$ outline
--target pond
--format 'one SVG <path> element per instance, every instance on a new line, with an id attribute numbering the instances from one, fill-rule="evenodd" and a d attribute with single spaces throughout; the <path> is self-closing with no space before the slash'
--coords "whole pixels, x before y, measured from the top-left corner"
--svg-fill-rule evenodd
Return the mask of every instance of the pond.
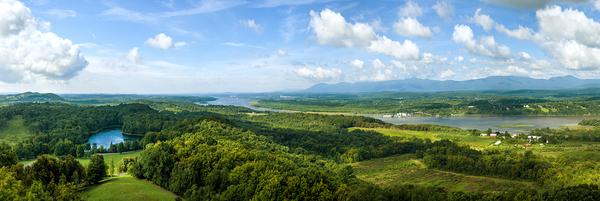
<path id="1" fill-rule="evenodd" d="M 137 136 L 125 135 L 123 133 L 120 129 L 115 129 L 113 130 L 109 130 L 100 132 L 91 136 L 88 140 L 88 143 L 91 145 L 96 144 L 98 148 L 99 147 L 102 146 L 106 148 L 110 147 L 110 144 L 117 144 L 125 141 L 141 139 Z"/>
<path id="2" fill-rule="evenodd" d="M 527 131 L 538 128 L 557 128 L 563 126 L 572 126 L 576 125 L 586 117 L 546 117 L 524 116 L 474 116 L 452 117 L 406 117 L 402 118 L 384 117 L 380 115 L 373 116 L 374 117 L 389 123 L 398 124 L 433 124 L 451 126 L 466 129 L 474 129 L 485 130 L 489 128 L 499 131 Z"/>

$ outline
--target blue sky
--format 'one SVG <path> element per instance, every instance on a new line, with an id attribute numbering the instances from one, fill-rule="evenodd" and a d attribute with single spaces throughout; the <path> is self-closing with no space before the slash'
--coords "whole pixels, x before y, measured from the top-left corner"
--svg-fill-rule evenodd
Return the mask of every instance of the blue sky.
<path id="1" fill-rule="evenodd" d="M 489 0 L 475 1 L 435 0 L 411 1 L 385 0 L 371 1 L 329 0 L 175 0 L 83 1 L 61 0 L 0 0 L 0 92 L 39 91 L 65 93 L 204 93 L 227 92 L 262 92 L 301 89 L 319 83 L 374 81 L 414 78 L 445 80 L 461 80 L 500 75 L 528 76 L 538 78 L 571 75 L 583 78 L 600 78 L 600 0 Z"/>

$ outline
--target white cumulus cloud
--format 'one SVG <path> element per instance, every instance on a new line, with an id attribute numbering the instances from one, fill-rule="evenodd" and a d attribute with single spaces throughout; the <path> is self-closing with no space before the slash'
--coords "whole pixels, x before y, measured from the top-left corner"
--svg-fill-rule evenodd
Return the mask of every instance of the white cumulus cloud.
<path id="1" fill-rule="evenodd" d="M 404 36 L 413 36 L 424 37 L 428 38 L 432 36 L 432 32 L 430 28 L 421 24 L 416 18 L 415 18 L 407 17 L 409 18 L 404 18 L 397 21 L 394 25 L 394 29 L 397 34 Z"/>
<path id="2" fill-rule="evenodd" d="M 476 12 L 473 17 L 474 21 L 479 25 L 486 31 L 489 31 L 493 28 L 495 24 L 494 20 L 492 20 L 490 16 L 483 14 L 481 14 L 481 9 L 477 9 Z"/>
<path id="3" fill-rule="evenodd" d="M 165 49 L 165 50 L 170 48 L 173 47 L 173 39 L 169 36 L 163 33 L 160 33 L 155 36 L 146 40 L 146 44 L 150 45 L 149 46 L 161 49 Z"/>
<path id="4" fill-rule="evenodd" d="M 507 28 L 503 25 L 499 24 L 496 25 L 496 30 L 505 34 L 513 38 L 524 40 L 532 39 L 534 34 L 534 32 L 529 28 L 519 25 L 518 28 L 511 30 Z"/>
<path id="5" fill-rule="evenodd" d="M 331 45 L 343 47 L 348 47 L 363 48 L 369 51 L 383 54 L 394 57 L 398 59 L 419 59 L 419 49 L 417 45 L 410 40 L 406 40 L 402 43 L 390 39 L 385 36 L 380 36 L 376 34 L 373 28 L 369 24 L 363 23 L 348 23 L 340 13 L 337 13 L 329 9 L 324 9 L 319 13 L 312 11 L 310 13 L 311 18 L 310 22 L 310 26 L 316 37 L 319 44 L 327 45 Z"/>
<path id="6" fill-rule="evenodd" d="M 444 0 L 436 2 L 432 8 L 434 9 L 437 15 L 444 19 L 448 19 L 452 17 L 454 14 L 454 7 L 447 0 Z"/>
<path id="7" fill-rule="evenodd" d="M 263 32 L 264 28 L 253 19 L 249 19 L 242 22 L 243 25 L 248 28 L 253 30 L 257 33 L 259 33 L 259 34 Z"/>
<path id="8" fill-rule="evenodd" d="M 371 42 L 371 44 L 368 48 L 370 51 L 384 54 L 390 56 L 392 56 L 398 59 L 419 59 L 419 49 L 417 45 L 410 40 L 406 40 L 402 43 L 390 39 L 384 36 L 383 36 L 377 40 Z"/>
<path id="9" fill-rule="evenodd" d="M 352 66 L 358 69 L 363 69 L 364 67 L 364 63 L 365 65 L 364 61 L 357 59 L 355 59 L 351 61 L 350 64 Z"/>
<path id="10" fill-rule="evenodd" d="M 483 0 L 484 2 L 501 5 L 512 7 L 521 8 L 541 8 L 549 4 L 554 2 L 569 3 L 584 3 L 590 1 L 588 0 Z"/>
<path id="11" fill-rule="evenodd" d="M 311 18 L 310 25 L 317 37 L 318 43 L 346 47 L 361 47 L 368 46 L 373 39 L 374 41 L 377 37 L 372 27 L 365 23 L 355 23 L 353 24 L 346 22 L 345 18 L 339 13 L 337 13 L 329 9 L 325 9 L 319 13 L 312 11 L 310 13 Z"/>
<path id="12" fill-rule="evenodd" d="M 49 23 L 38 21 L 24 4 L 18 1 L 12 0 L 0 0 L 0 81 L 7 82 L 17 82 L 25 79 L 32 80 L 38 78 L 54 80 L 59 80 L 70 79 L 89 64 L 81 53 L 78 45 L 74 45 L 69 39 L 62 38 L 54 33 L 49 31 Z"/>
<path id="13" fill-rule="evenodd" d="M 576 70 L 594 70 L 600 68 L 600 23 L 586 16 L 583 12 L 573 9 L 563 9 L 557 5 L 536 11 L 536 15 L 539 25 L 539 31 L 536 36 L 536 41 L 552 55 L 560 63 L 569 69 Z"/>
<path id="14" fill-rule="evenodd" d="M 498 44 L 495 40 L 493 36 L 488 36 L 480 37 L 478 41 L 475 38 L 472 30 L 469 26 L 465 25 L 456 25 L 454 28 L 453 37 L 453 41 L 464 46 L 470 53 L 491 57 L 496 58 L 507 58 L 510 54 L 510 49 L 506 46 Z"/>
<path id="15" fill-rule="evenodd" d="M 422 15 L 423 13 L 421 7 L 416 3 L 411 0 L 410 0 L 406 2 L 404 6 L 399 9 L 398 14 L 399 16 L 408 17 L 417 17 Z"/>
<path id="16" fill-rule="evenodd" d="M 293 72 L 297 75 L 304 78 L 314 81 L 324 82 L 328 81 L 337 80 L 341 76 L 342 72 L 340 69 L 336 68 L 327 68 L 317 67 L 315 68 L 304 67 L 296 69 Z"/>

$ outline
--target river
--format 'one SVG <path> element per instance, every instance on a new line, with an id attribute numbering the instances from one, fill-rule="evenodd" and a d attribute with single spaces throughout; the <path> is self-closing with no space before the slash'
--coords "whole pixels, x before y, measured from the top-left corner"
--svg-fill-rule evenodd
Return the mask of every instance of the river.
<path id="1" fill-rule="evenodd" d="M 556 128 L 564 126 L 574 126 L 586 117 L 555 117 L 533 116 L 474 116 L 444 117 L 405 117 L 401 118 L 385 117 L 382 115 L 364 115 L 382 120 L 389 123 L 396 124 L 433 124 L 450 126 L 465 129 L 474 129 L 485 130 L 491 127 L 493 130 L 508 131 L 526 131 L 537 128 Z M 221 96 L 215 101 L 207 103 L 213 105 L 229 105 L 247 107 L 259 111 L 287 112 L 285 110 L 281 110 L 266 108 L 252 107 L 251 102 L 256 100 L 249 98 L 245 98 L 234 96 Z"/>

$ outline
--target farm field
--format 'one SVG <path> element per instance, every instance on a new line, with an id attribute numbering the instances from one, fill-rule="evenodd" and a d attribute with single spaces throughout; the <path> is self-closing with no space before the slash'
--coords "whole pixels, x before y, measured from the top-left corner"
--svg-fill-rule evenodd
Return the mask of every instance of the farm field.
<path id="1" fill-rule="evenodd" d="M 176 199 L 176 195 L 150 182 L 129 176 L 120 176 L 106 179 L 99 184 L 95 186 L 90 187 L 83 192 L 83 199 L 91 201 L 130 201 L 134 200 L 155 201 L 171 201 Z"/>
<path id="2" fill-rule="evenodd" d="M 490 177 L 468 175 L 457 173 L 430 169 L 420 160 L 413 154 L 402 155 L 370 160 L 351 164 L 356 174 L 357 178 L 377 185 L 383 187 L 388 187 L 403 184 L 407 184 L 440 187 L 450 191 L 464 191 L 477 192 L 504 191 L 518 189 L 531 189 L 536 188 L 536 183 L 528 181 L 520 181 Z"/>
<path id="3" fill-rule="evenodd" d="M 444 139 L 448 139 L 455 142 L 463 144 L 468 145 L 475 148 L 485 148 L 490 147 L 490 145 L 497 141 L 495 138 L 491 137 L 471 136 L 467 131 L 423 131 L 405 130 L 393 128 L 365 128 L 355 127 L 348 130 L 354 130 L 358 129 L 363 130 L 379 132 L 380 133 L 387 136 L 398 137 L 410 138 L 429 139 L 433 141 Z"/>

